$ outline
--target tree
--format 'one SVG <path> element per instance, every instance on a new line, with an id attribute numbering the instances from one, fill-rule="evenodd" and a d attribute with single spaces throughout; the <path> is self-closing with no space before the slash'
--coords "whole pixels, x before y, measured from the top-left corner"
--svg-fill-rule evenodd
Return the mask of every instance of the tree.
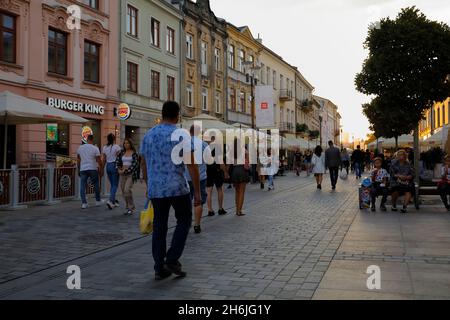
<path id="1" fill-rule="evenodd" d="M 405 134 L 409 134 L 416 128 L 415 115 L 411 112 L 406 112 L 401 108 L 397 108 L 393 100 L 380 97 L 377 97 L 370 103 L 363 105 L 363 112 L 366 116 L 371 124 L 370 129 L 374 132 L 374 136 L 377 138 L 385 137 L 386 138 L 394 138 L 396 142 L 396 148 L 398 148 L 398 137 Z"/>
<path id="2" fill-rule="evenodd" d="M 394 119 L 400 120 L 403 116 L 407 116 L 401 123 L 415 125 L 414 136 L 414 143 L 416 175 L 418 177 L 419 140 L 418 123 L 423 117 L 424 110 L 429 109 L 435 101 L 444 101 L 450 94 L 450 83 L 448 75 L 450 74 L 450 27 L 443 23 L 430 20 L 415 7 L 410 7 L 401 10 L 395 20 L 388 18 L 382 19 L 378 25 L 370 27 L 368 35 L 364 45 L 369 51 L 369 56 L 364 62 L 362 71 L 356 77 L 355 82 L 357 90 L 365 94 L 381 98 L 385 101 L 390 101 L 391 108 L 379 113 L 379 121 L 370 124 L 380 132 L 384 132 L 383 128 L 378 127 L 382 125 L 388 129 L 396 131 L 403 130 Z M 385 103 L 379 103 L 375 102 L 372 108 L 382 107 Z M 366 106 L 367 112 L 373 112 L 370 107 Z"/>
<path id="3" fill-rule="evenodd" d="M 299 133 L 307 133 L 309 130 L 308 126 L 306 125 L 308 124 L 301 124 L 297 123 L 296 126 L 296 132 Z"/>
<path id="4" fill-rule="evenodd" d="M 320 134 L 321 133 L 317 130 L 311 130 L 313 131 L 309 131 L 309 138 L 310 140 L 314 140 L 318 138 Z"/>
<path id="5" fill-rule="evenodd" d="M 447 80 L 450 73 L 450 27 L 443 23 L 428 20 L 416 7 L 402 9 L 395 20 L 388 18 L 382 19 L 378 28 L 372 26 L 365 43 L 365 48 L 369 50 L 369 56 L 364 62 L 362 71 L 356 77 L 355 81 L 357 90 L 365 94 L 374 96 L 401 102 L 383 116 L 387 120 L 397 113 L 396 119 L 407 113 L 411 113 L 410 119 L 417 125 L 423 115 L 423 111 L 431 107 L 435 101 L 444 101 L 450 94 L 450 81 Z"/>

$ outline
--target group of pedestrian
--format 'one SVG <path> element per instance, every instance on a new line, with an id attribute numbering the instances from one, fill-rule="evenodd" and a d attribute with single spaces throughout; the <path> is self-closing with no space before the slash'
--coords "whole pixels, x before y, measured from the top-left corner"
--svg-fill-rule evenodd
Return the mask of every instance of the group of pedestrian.
<path id="1" fill-rule="evenodd" d="M 77 164 L 81 182 L 80 185 L 80 195 L 82 203 L 82 209 L 86 209 L 89 207 L 86 196 L 86 192 L 89 185 L 93 187 L 97 206 L 105 204 L 101 199 L 100 190 L 100 180 L 104 175 L 105 170 L 110 183 L 110 196 L 106 204 L 110 210 L 120 206 L 116 196 L 119 186 L 123 194 L 126 210 L 124 215 L 132 215 L 136 209 L 133 198 L 133 186 L 139 179 L 139 174 L 140 168 L 138 155 L 131 139 L 125 139 L 122 148 L 115 143 L 116 139 L 113 134 L 109 134 L 107 137 L 108 144 L 103 147 L 101 154 L 98 147 L 94 143 L 94 135 L 89 135 L 85 144 L 82 144 L 77 151 Z"/>
<path id="2" fill-rule="evenodd" d="M 293 157 L 293 167 L 295 172 L 297 176 L 300 176 L 304 168 L 308 177 L 310 176 L 311 172 L 311 166 L 313 154 L 309 149 L 305 151 L 304 155 L 299 148 L 294 152 Z"/>

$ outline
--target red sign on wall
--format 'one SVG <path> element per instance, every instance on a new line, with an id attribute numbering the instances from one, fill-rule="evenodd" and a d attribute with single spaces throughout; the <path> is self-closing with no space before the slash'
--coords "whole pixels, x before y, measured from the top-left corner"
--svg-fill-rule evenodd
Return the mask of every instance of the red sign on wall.
<path id="1" fill-rule="evenodd" d="M 266 102 L 262 102 L 261 105 L 261 109 L 264 110 L 268 109 L 268 103 Z"/>

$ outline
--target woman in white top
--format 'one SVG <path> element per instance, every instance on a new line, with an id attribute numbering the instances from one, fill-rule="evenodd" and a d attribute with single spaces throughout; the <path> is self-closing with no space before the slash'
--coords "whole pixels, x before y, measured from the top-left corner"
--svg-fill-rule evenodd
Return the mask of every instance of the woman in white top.
<path id="1" fill-rule="evenodd" d="M 121 147 L 115 144 L 116 138 L 113 134 L 109 134 L 107 137 L 108 144 L 102 148 L 103 167 L 106 163 L 106 170 L 107 174 L 110 184 L 110 197 L 107 203 L 107 207 L 111 210 L 119 205 L 116 199 L 116 194 L 118 189 L 119 181 L 119 175 L 118 171 L 116 167 L 116 161 L 117 157 L 121 151 Z"/>
<path id="2" fill-rule="evenodd" d="M 312 171 L 316 179 L 317 185 L 317 189 L 321 190 L 322 189 L 323 173 L 324 175 L 326 170 L 325 161 L 325 155 L 321 146 L 317 146 L 315 149 L 312 159 L 311 164 L 313 167 Z"/>

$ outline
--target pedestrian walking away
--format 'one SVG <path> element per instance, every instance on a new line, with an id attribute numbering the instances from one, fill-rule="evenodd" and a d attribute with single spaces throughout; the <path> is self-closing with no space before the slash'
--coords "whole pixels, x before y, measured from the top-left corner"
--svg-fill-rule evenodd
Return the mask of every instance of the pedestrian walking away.
<path id="1" fill-rule="evenodd" d="M 86 196 L 86 190 L 88 186 L 88 181 L 94 187 L 94 191 L 96 202 L 96 206 L 99 206 L 103 204 L 102 199 L 101 201 L 99 178 L 103 177 L 103 164 L 102 164 L 100 151 L 98 147 L 94 145 L 94 135 L 89 135 L 87 139 L 87 143 L 80 146 L 77 151 L 77 161 L 78 169 L 81 181 L 80 184 L 80 195 L 82 203 L 82 209 L 88 209 L 88 204 Z"/>
<path id="2" fill-rule="evenodd" d="M 219 206 L 218 214 L 223 215 L 228 214 L 223 207 L 224 199 L 224 187 L 223 187 L 225 179 L 229 180 L 228 169 L 225 164 L 218 164 L 217 160 L 223 158 L 222 146 L 214 144 L 215 140 L 215 137 L 212 137 L 210 147 L 211 151 L 211 155 L 214 159 L 214 161 L 211 165 L 207 165 L 207 196 L 208 216 L 214 216 L 215 212 L 213 208 L 212 198 L 214 187 L 216 188 L 218 197 L 218 208 Z"/>
<path id="3" fill-rule="evenodd" d="M 116 164 L 120 177 L 120 186 L 123 197 L 125 202 L 126 208 L 125 215 L 132 215 L 136 209 L 135 206 L 133 196 L 133 186 L 139 179 L 140 172 L 139 167 L 139 157 L 137 153 L 133 143 L 131 139 L 125 139 L 123 145 L 123 150 L 119 155 L 116 160 Z"/>
<path id="4" fill-rule="evenodd" d="M 347 149 L 343 148 L 341 154 L 341 163 L 342 163 L 341 167 L 341 171 L 346 170 L 347 175 L 349 174 L 350 162 L 350 156 L 348 153 Z"/>
<path id="5" fill-rule="evenodd" d="M 234 184 L 235 192 L 236 216 L 243 216 L 245 215 L 242 211 L 243 206 L 245 198 L 246 186 L 250 182 L 250 178 L 249 171 L 250 173 L 249 156 L 248 152 L 245 146 L 245 154 L 244 156 L 245 160 L 245 164 L 237 164 L 237 160 L 238 146 L 237 140 L 235 140 L 234 157 L 234 164 L 232 167 L 231 181 Z"/>
<path id="6" fill-rule="evenodd" d="M 307 177 L 309 177 L 311 173 L 311 168 L 312 154 L 311 150 L 308 149 L 305 153 L 304 160 L 305 168 L 306 166 Z"/>
<path id="7" fill-rule="evenodd" d="M 199 169 L 200 179 L 200 184 L 201 206 L 194 206 L 194 231 L 197 235 L 201 233 L 201 221 L 203 210 L 203 206 L 207 201 L 207 193 L 206 189 L 207 181 L 207 168 L 206 164 L 203 159 L 203 155 L 205 154 L 205 150 L 209 148 L 208 144 L 195 136 L 195 133 L 201 133 L 199 127 L 193 125 L 190 129 L 190 136 L 192 137 L 191 146 L 192 150 L 194 150 L 195 158 L 195 165 L 197 165 Z M 195 188 L 192 181 L 188 168 L 186 166 L 185 171 L 185 177 L 189 184 L 190 190 L 191 202 L 194 198 L 195 192 Z M 200 150 L 202 152 L 195 152 Z"/>
<path id="8" fill-rule="evenodd" d="M 325 157 L 326 167 L 329 169 L 332 188 L 332 190 L 336 190 L 337 183 L 339 178 L 339 167 L 340 169 L 342 163 L 340 150 L 336 147 L 335 147 L 333 141 L 328 141 L 329 148 L 325 153 Z"/>
<path id="9" fill-rule="evenodd" d="M 358 145 L 356 150 L 353 151 L 351 159 L 353 164 L 354 169 L 355 171 L 356 179 L 361 179 L 362 177 L 362 169 L 364 161 L 364 154 L 361 150 L 361 147 Z"/>
<path id="10" fill-rule="evenodd" d="M 102 150 L 103 164 L 106 164 L 106 171 L 108 179 L 110 183 L 110 196 L 107 202 L 107 207 L 111 210 L 119 205 L 116 196 L 119 184 L 119 174 L 117 169 L 116 162 L 117 158 L 121 151 L 121 147 L 115 143 L 116 139 L 115 135 L 111 133 L 107 137 L 108 144 L 104 146 Z"/>
<path id="11" fill-rule="evenodd" d="M 298 148 L 294 154 L 294 169 L 296 173 L 297 176 L 301 176 L 300 175 L 302 171 L 303 158 L 303 154 L 301 152 Z"/>
<path id="12" fill-rule="evenodd" d="M 314 174 L 317 184 L 317 189 L 321 190 L 322 188 L 323 176 L 325 172 L 325 156 L 323 152 L 323 150 L 321 146 L 317 146 L 312 157 L 312 173 Z"/>
<path id="13" fill-rule="evenodd" d="M 176 130 L 180 115 L 180 106 L 175 102 L 169 101 L 164 103 L 162 110 L 162 122 L 147 132 L 142 142 L 140 151 L 142 174 L 148 188 L 148 197 L 151 201 L 154 209 L 154 218 L 152 240 L 152 252 L 154 260 L 155 280 L 162 280 L 174 274 L 181 277 L 186 275 L 179 260 L 183 253 L 192 222 L 192 204 L 189 186 L 184 175 L 186 165 L 182 162 L 176 165 L 172 160 L 172 151 L 180 142 L 171 140 L 172 135 Z M 194 189 L 194 207 L 201 206 L 199 169 L 195 162 L 193 150 L 191 150 L 191 164 L 187 165 Z M 176 220 L 176 225 L 170 247 L 167 251 L 166 243 L 170 207 L 174 208 Z"/>

